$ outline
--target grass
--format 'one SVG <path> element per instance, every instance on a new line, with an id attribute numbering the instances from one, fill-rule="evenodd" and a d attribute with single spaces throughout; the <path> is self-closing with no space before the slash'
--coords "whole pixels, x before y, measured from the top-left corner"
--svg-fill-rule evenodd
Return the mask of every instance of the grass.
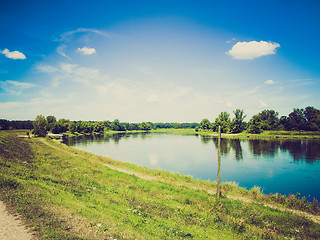
<path id="1" fill-rule="evenodd" d="M 244 132 L 236 134 L 226 134 L 224 133 L 220 136 L 223 138 L 246 139 L 275 139 L 277 138 L 284 139 L 288 138 L 293 139 L 320 139 L 320 132 L 316 132 L 296 131 L 265 131 L 260 134 L 252 134 Z M 217 132 L 207 131 L 200 131 L 196 134 L 203 135 L 208 135 L 217 136 L 218 134 Z"/>
<path id="2" fill-rule="evenodd" d="M 320 239 L 320 225 L 306 218 L 289 212 L 267 207 L 257 203 L 236 200 L 224 197 L 217 200 L 214 194 L 215 184 L 211 182 L 196 180 L 191 177 L 160 171 L 155 171 L 103 157 L 72 148 L 48 139 L 30 138 L 20 139 L 11 131 L 0 131 L 0 198 L 20 214 L 40 239 L 283 239 L 287 238 L 304 239 Z M 273 202 L 272 198 L 262 194 L 257 187 L 249 191 L 239 188 L 233 184 L 223 184 L 223 195 L 234 195 L 243 196 L 265 202 Z M 113 170 L 105 166 L 106 164 L 131 170 L 146 175 L 157 177 L 159 181 L 152 181 L 144 180 L 136 176 Z"/>

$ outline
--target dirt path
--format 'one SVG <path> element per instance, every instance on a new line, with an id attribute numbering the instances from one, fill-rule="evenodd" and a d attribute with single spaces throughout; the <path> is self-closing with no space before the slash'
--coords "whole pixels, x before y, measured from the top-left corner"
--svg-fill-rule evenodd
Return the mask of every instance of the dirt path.
<path id="1" fill-rule="evenodd" d="M 320 224 L 320 216 L 315 215 L 305 212 L 297 210 L 290 209 L 283 207 L 276 206 L 269 203 L 261 203 L 245 197 L 241 196 L 228 195 L 225 197 L 249 203 L 254 203 L 266 206 L 271 208 L 276 209 L 283 211 L 287 211 L 291 212 L 300 216 L 303 216 L 308 218 L 315 222 Z M 109 164 L 102 164 L 105 166 L 111 169 L 128 174 L 133 175 L 145 180 L 152 181 L 158 181 L 167 182 L 163 179 L 162 179 L 137 172 L 122 168 Z M 55 149 L 66 153 L 73 156 L 79 157 L 84 159 L 88 159 L 87 158 L 62 149 L 49 143 L 49 142 L 43 139 L 39 138 L 40 141 L 45 144 Z M 206 189 L 200 189 L 196 187 L 186 185 L 182 184 L 175 184 L 181 186 L 182 186 L 196 190 L 204 190 Z M 206 191 L 211 194 L 215 194 L 217 192 L 214 190 L 207 190 Z"/>
<path id="2" fill-rule="evenodd" d="M 0 239 L 3 240 L 30 240 L 35 239 L 33 235 L 24 227 L 18 216 L 13 215 L 9 213 L 8 212 L 4 203 L 0 201 Z"/>

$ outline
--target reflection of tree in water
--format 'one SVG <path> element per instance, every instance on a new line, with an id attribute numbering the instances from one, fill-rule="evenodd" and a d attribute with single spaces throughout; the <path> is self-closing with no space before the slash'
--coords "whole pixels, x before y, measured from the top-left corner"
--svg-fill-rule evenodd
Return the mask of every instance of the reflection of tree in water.
<path id="1" fill-rule="evenodd" d="M 243 154 L 241 144 L 239 139 L 228 139 L 222 138 L 221 141 L 221 154 L 223 155 L 227 155 L 232 149 L 235 153 L 235 156 L 236 160 L 242 160 L 243 158 Z M 218 148 L 218 138 L 212 138 L 214 144 L 216 148 L 217 150 Z"/>
<path id="2" fill-rule="evenodd" d="M 212 137 L 208 136 L 201 136 L 201 142 L 205 144 L 207 144 L 211 141 Z"/>
<path id="3" fill-rule="evenodd" d="M 298 161 L 300 160 L 304 160 L 309 163 L 319 160 L 320 160 L 320 142 L 318 141 L 284 141 L 281 146 L 281 150 L 283 151 L 287 151 L 292 155 L 294 160 Z"/>
<path id="4" fill-rule="evenodd" d="M 241 160 L 243 159 L 243 155 L 242 148 L 240 142 L 240 140 L 238 139 L 231 139 L 230 144 L 231 144 L 231 148 L 235 151 L 235 156 L 236 160 Z"/>
<path id="5" fill-rule="evenodd" d="M 248 140 L 248 142 L 249 150 L 253 153 L 251 154 L 260 156 L 263 155 L 269 157 L 274 157 L 277 153 L 281 145 L 281 143 L 280 141 L 268 140 L 263 140 L 259 139 L 261 140 Z"/>
<path id="6" fill-rule="evenodd" d="M 144 140 L 149 137 L 151 137 L 150 133 L 146 132 L 141 132 L 143 133 L 139 133 L 139 137 L 140 136 L 142 140 Z"/>

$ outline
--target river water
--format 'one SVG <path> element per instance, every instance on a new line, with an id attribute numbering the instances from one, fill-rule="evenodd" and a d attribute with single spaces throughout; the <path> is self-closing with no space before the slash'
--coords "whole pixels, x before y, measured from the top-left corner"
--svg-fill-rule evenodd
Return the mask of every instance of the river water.
<path id="1" fill-rule="evenodd" d="M 296 194 L 298 192 L 303 196 L 310 196 L 309 200 L 313 200 L 313 197 L 320 199 L 320 140 L 279 140 L 221 139 L 221 181 L 228 181 L 237 182 L 239 186 L 249 189 L 258 185 L 264 193 Z M 216 181 L 217 172 L 218 138 L 193 135 L 183 135 L 152 133 L 132 133 L 124 134 L 89 136 L 77 138 L 69 138 L 65 143 L 80 149 L 100 155 L 109 156 L 120 161 L 132 163 L 152 169 L 157 169 L 189 175 L 197 179 Z"/>

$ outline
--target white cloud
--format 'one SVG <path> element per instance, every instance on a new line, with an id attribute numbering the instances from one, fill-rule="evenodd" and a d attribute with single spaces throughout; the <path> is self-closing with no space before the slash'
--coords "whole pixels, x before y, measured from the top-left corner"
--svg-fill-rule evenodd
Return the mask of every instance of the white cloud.
<path id="1" fill-rule="evenodd" d="M 83 55 L 91 55 L 96 53 L 96 50 L 93 48 L 84 47 L 82 48 L 78 48 L 78 51 Z"/>
<path id="2" fill-rule="evenodd" d="M 5 81 L 0 82 L 0 88 L 1 88 L 5 91 L 15 95 L 19 95 L 21 94 L 23 90 L 28 89 L 37 85 L 29 83 L 15 81 L 9 80 L 7 80 Z"/>
<path id="3" fill-rule="evenodd" d="M 266 55 L 270 55 L 275 54 L 275 49 L 281 46 L 279 45 L 281 44 L 263 41 L 258 42 L 256 41 L 247 42 L 243 41 L 245 42 L 239 42 L 235 44 L 232 48 L 232 49 L 227 52 L 226 53 L 236 59 L 248 60 L 258 58 Z"/>
<path id="4" fill-rule="evenodd" d="M 260 102 L 259 100 L 260 106 L 258 107 L 263 108 L 264 108 L 268 106 L 268 104 L 260 100 Z"/>
<path id="5" fill-rule="evenodd" d="M 272 80 L 268 80 L 264 82 L 266 83 L 264 84 L 272 85 L 276 83 Z"/>
<path id="6" fill-rule="evenodd" d="M 14 59 L 26 59 L 26 56 L 22 53 L 18 51 L 14 51 L 10 52 L 8 49 L 4 49 L 4 50 L 0 52 L 5 55 L 7 58 Z"/>
<path id="7" fill-rule="evenodd" d="M 96 36 L 101 36 L 105 38 L 109 38 L 109 39 L 115 36 L 114 34 L 94 29 L 83 28 L 79 28 L 75 30 L 63 33 L 60 37 L 60 39 L 55 40 L 62 43 L 56 48 L 57 53 L 62 56 L 68 58 L 66 59 L 71 59 L 67 54 L 69 49 L 74 49 L 72 46 L 80 44 L 87 44 L 89 43 L 91 39 L 95 39 Z M 90 48 L 85 47 L 77 49 L 84 55 L 90 55 L 96 53 L 95 48 Z"/>

